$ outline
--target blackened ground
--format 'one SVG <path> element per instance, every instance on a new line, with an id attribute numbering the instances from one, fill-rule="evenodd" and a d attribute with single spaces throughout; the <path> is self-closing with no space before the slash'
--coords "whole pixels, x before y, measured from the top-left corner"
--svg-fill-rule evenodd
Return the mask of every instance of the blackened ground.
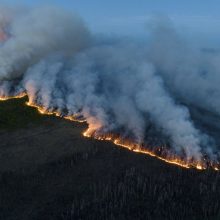
<path id="1" fill-rule="evenodd" d="M 81 133 L 86 128 L 85 124 L 76 123 L 53 117 L 39 115 L 36 110 L 25 106 L 23 100 L 12 100 L 0 103 L 0 192 L 0 220 L 54 220 L 59 219 L 63 220 L 92 219 L 96 220 L 115 219 L 119 220 L 128 219 L 134 220 L 143 219 L 168 219 L 175 220 L 182 219 L 191 220 L 220 219 L 220 174 L 211 170 L 207 171 L 188 170 L 167 164 L 156 159 L 121 149 L 108 142 L 102 142 L 84 138 Z"/>

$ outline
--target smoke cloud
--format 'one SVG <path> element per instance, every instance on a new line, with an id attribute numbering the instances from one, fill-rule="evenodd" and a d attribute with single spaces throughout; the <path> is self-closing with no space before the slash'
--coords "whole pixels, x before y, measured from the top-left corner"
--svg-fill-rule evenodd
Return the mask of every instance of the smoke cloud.
<path id="1" fill-rule="evenodd" d="M 138 43 L 119 40 L 106 43 L 104 39 L 99 41 L 92 36 L 80 17 L 51 7 L 34 9 L 16 13 L 11 10 L 0 17 L 0 95 L 5 96 L 26 92 L 30 103 L 36 103 L 48 111 L 56 110 L 65 115 L 72 115 L 86 119 L 93 134 L 118 133 L 123 136 L 132 138 L 139 143 L 152 143 L 148 140 L 156 139 L 156 144 L 165 143 L 178 153 L 184 152 L 188 159 L 193 158 L 199 161 L 204 153 L 215 159 L 218 154 L 217 148 L 219 141 L 215 132 L 211 132 L 210 126 L 216 128 L 215 119 L 219 120 L 220 112 L 220 89 L 219 84 L 220 80 L 219 69 L 220 57 L 218 52 L 212 51 L 191 49 L 181 38 L 169 22 L 154 21 L 151 26 L 151 40 L 142 45 Z"/>

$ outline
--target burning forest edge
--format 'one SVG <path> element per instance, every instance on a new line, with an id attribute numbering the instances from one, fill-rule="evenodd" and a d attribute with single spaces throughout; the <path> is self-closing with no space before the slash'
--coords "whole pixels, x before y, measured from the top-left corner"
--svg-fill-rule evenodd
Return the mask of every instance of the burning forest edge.
<path id="1" fill-rule="evenodd" d="M 136 143 L 130 139 L 125 139 L 120 136 L 120 134 L 108 133 L 96 133 L 96 131 L 88 127 L 86 131 L 83 132 L 83 136 L 87 138 L 93 138 L 97 140 L 104 141 L 109 141 L 113 143 L 117 146 L 121 147 L 136 153 L 145 154 L 163 161 L 169 164 L 175 165 L 183 168 L 190 169 L 204 170 L 211 169 L 216 171 L 220 171 L 220 161 L 213 161 L 207 157 L 203 156 L 201 161 L 197 161 L 194 159 L 186 160 L 184 156 L 181 156 L 173 152 L 165 146 L 151 146 L 143 144 Z M 48 110 L 41 106 L 35 103 L 28 102 L 25 104 L 30 107 L 36 108 L 40 114 L 51 115 L 55 115 L 56 117 L 60 117 L 64 119 L 81 123 L 86 123 L 86 120 L 82 119 L 80 115 L 74 114 L 76 115 L 64 115 L 58 111 L 52 110 Z M 18 99 L 23 98 L 28 96 L 25 92 L 12 96 L 4 96 L 0 97 L 0 101 L 6 101 L 12 99 Z"/>
<path id="2" fill-rule="evenodd" d="M 76 14 L 64 11 L 54 7 L 42 7 L 18 11 L 8 8 L 2 11 L 2 18 L 0 18 L 0 76 L 0 96 L 2 101 L 13 98 L 28 97 L 27 105 L 37 108 L 41 114 L 54 115 L 73 121 L 84 122 L 88 123 L 88 129 L 83 133 L 85 137 L 92 137 L 96 139 L 108 141 L 137 153 L 148 154 L 166 162 L 188 168 L 195 168 L 201 170 L 209 169 L 220 170 L 220 142 L 219 133 L 220 129 L 219 74 L 219 67 L 220 53 L 208 51 L 193 47 L 184 40 L 170 20 L 158 17 L 152 20 L 149 29 L 149 39 L 144 44 L 134 39 L 130 41 L 122 37 L 109 39 L 104 36 L 100 37 L 91 32 L 84 21 Z"/>

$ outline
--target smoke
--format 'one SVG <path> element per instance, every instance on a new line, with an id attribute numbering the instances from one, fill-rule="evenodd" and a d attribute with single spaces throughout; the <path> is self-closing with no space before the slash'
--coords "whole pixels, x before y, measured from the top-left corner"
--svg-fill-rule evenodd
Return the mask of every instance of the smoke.
<path id="1" fill-rule="evenodd" d="M 88 122 L 91 133 L 95 134 L 112 133 L 116 132 L 125 137 L 130 137 L 139 143 L 148 142 L 153 137 L 157 139 L 157 143 L 164 141 L 179 153 L 185 152 L 186 158 L 200 160 L 204 153 L 213 158 L 217 155 L 215 142 L 219 142 L 209 131 L 209 127 L 202 125 L 203 118 L 220 116 L 219 53 L 192 49 L 184 42 L 169 22 L 154 21 L 151 26 L 151 40 L 144 45 L 137 43 L 120 40 L 100 41 L 92 37 L 82 20 L 78 17 L 56 8 L 38 8 L 21 13 L 15 13 L 7 19 L 7 15 L 0 17 L 0 30 L 7 30 L 7 37 L 0 47 L 0 95 L 5 96 L 25 91 L 28 95 L 30 103 L 36 103 L 48 111 L 56 110 L 65 115 L 73 115 L 77 117 L 83 117 Z M 198 114 L 194 115 L 196 111 L 208 111 L 207 116 Z"/>
<path id="2" fill-rule="evenodd" d="M 56 53 L 60 51 L 67 53 L 75 53 L 85 46 L 88 41 L 88 32 L 80 18 L 66 13 L 56 8 L 39 8 L 41 9 L 36 9 L 23 13 L 12 16 L 12 20 L 8 26 L 11 37 L 1 46 L 0 55 L 0 80 L 11 79 L 21 76 L 30 65 L 35 63 L 44 57 L 52 53 Z M 6 24 L 7 16 L 3 15 L 1 23 Z"/>

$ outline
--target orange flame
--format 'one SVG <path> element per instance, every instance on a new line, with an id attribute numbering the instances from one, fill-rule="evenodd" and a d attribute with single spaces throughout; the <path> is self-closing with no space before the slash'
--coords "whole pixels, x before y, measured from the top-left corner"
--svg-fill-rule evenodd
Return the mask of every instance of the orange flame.
<path id="1" fill-rule="evenodd" d="M 6 101 L 12 99 L 17 99 L 22 98 L 26 96 L 26 93 L 20 93 L 20 94 L 13 96 L 2 96 L 0 97 L 0 101 Z"/>
<path id="2" fill-rule="evenodd" d="M 199 161 L 188 161 L 181 158 L 176 155 L 172 154 L 166 154 L 165 156 L 161 156 L 152 150 L 143 148 L 140 144 L 132 142 L 132 141 L 125 140 L 113 134 L 103 135 L 101 134 L 99 135 L 95 133 L 95 129 L 90 125 L 90 126 L 84 133 L 83 131 L 83 136 L 89 138 L 93 138 L 102 141 L 110 141 L 116 145 L 127 149 L 133 152 L 138 153 L 145 154 L 154 157 L 167 163 L 182 167 L 183 168 L 188 168 L 186 169 L 193 168 L 199 170 L 206 170 L 208 167 L 203 162 Z M 64 116 L 60 113 L 62 112 L 54 111 L 50 111 L 41 106 L 38 105 L 34 103 L 28 102 L 26 104 L 31 107 L 33 107 L 37 109 L 40 114 L 53 115 L 58 116 L 56 117 L 61 117 L 67 120 L 79 122 L 86 122 L 86 120 L 82 120 L 78 119 L 79 114 L 78 116 L 77 114 L 73 115 L 68 115 Z M 4 96 L 0 97 L 0 101 L 5 101 L 11 99 L 15 99 L 24 97 L 28 94 L 24 93 L 22 93 L 15 96 Z M 220 164 L 218 163 L 212 163 L 210 166 L 213 170 L 218 171 L 220 170 Z M 159 150 L 160 152 L 160 147 Z"/>
<path id="3" fill-rule="evenodd" d="M 67 120 L 78 122 L 82 122 L 80 123 L 86 122 L 86 120 L 78 119 L 77 120 L 78 116 L 77 114 L 71 115 L 62 116 L 62 113 L 58 111 L 52 110 L 54 111 L 49 111 L 43 107 L 30 102 L 26 102 L 26 106 L 27 105 L 31 107 L 36 108 L 40 114 L 49 115 L 54 115 L 58 117 L 61 117 Z"/>
<path id="4" fill-rule="evenodd" d="M 218 162 L 210 161 L 206 161 L 204 158 L 200 161 L 194 159 L 186 160 L 186 159 L 179 156 L 161 146 L 162 147 L 157 147 L 143 148 L 142 144 L 140 144 L 136 143 L 131 140 L 127 140 L 117 136 L 113 134 L 98 134 L 94 132 L 94 129 L 89 127 L 83 134 L 83 136 L 90 138 L 94 138 L 98 140 L 106 141 L 110 141 L 114 143 L 116 145 L 127 149 L 133 152 L 138 153 L 149 155 L 149 156 L 154 157 L 167 163 L 179 166 L 187 169 L 192 168 L 199 170 L 205 170 L 209 168 L 214 169 L 212 170 L 219 171 L 220 169 L 220 163 Z"/>
<path id="5" fill-rule="evenodd" d="M 194 168 L 200 170 L 205 170 L 207 167 L 205 165 L 198 161 L 199 162 L 193 161 L 195 162 L 189 162 L 179 158 L 175 155 L 169 155 L 166 157 L 168 158 L 157 155 L 153 150 L 145 149 L 146 148 L 143 149 L 141 145 L 127 140 L 124 140 L 120 138 L 114 137 L 114 135 L 108 135 L 104 136 L 100 135 L 93 135 L 93 131 L 89 129 L 87 129 L 83 134 L 84 136 L 89 138 L 92 137 L 98 140 L 109 141 L 113 142 L 116 145 L 127 149 L 136 153 L 139 153 L 148 155 L 152 157 L 154 157 L 163 161 L 167 163 L 179 166 L 185 168 L 189 169 L 190 168 Z M 216 166 L 215 166 L 212 168 L 216 171 L 220 169 Z"/>

